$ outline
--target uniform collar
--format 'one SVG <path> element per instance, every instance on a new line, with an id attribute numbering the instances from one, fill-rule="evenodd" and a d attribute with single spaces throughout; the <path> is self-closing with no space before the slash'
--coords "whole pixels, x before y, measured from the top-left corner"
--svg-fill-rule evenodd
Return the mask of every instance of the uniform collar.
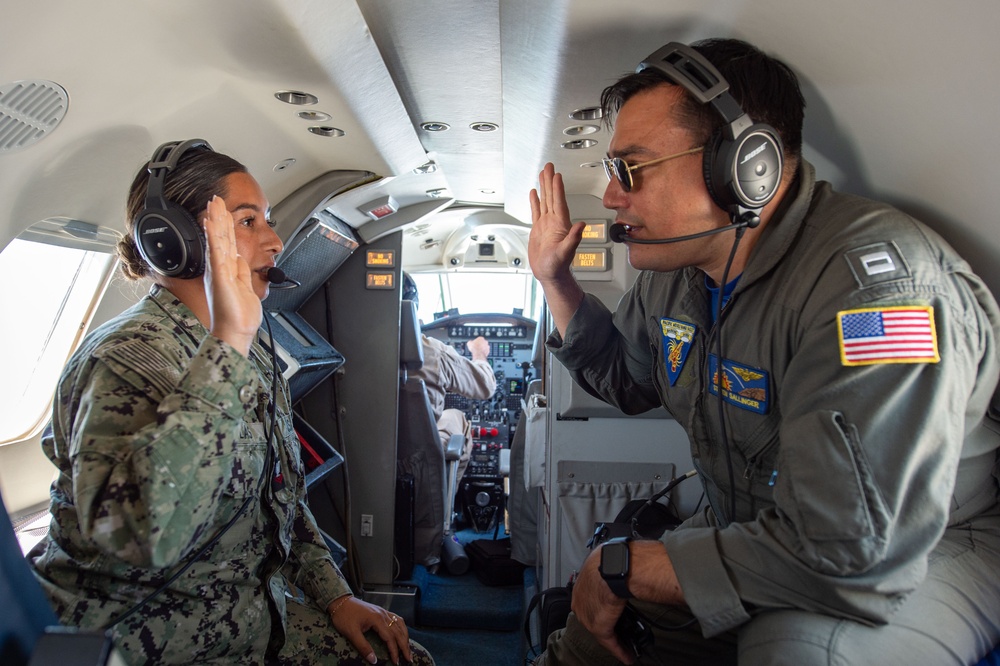
<path id="1" fill-rule="evenodd" d="M 175 321 L 182 325 L 199 340 L 209 332 L 201 323 L 192 311 L 167 288 L 158 284 L 153 284 L 149 292 L 148 297 L 155 302 Z"/>
<path id="2" fill-rule="evenodd" d="M 780 263 L 799 234 L 810 207 L 816 185 L 815 171 L 812 165 L 800 158 L 800 164 L 791 188 L 779 205 L 774 214 L 762 233 L 750 256 L 733 293 L 739 293 L 766 274 Z M 708 307 L 707 292 L 705 288 L 705 273 L 693 266 L 682 269 L 690 298 L 697 298 Z"/>
<path id="3" fill-rule="evenodd" d="M 770 271 L 781 262 L 800 233 L 811 205 L 816 185 L 815 171 L 813 166 L 805 160 L 801 160 L 791 188 L 779 205 L 757 242 L 744 269 L 739 287 L 743 289 Z"/>

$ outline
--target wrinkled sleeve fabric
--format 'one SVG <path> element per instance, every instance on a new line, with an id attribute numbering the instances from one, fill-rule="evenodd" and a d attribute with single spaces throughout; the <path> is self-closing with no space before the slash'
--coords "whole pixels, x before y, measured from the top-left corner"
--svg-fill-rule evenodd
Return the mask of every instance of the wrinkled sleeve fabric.
<path id="1" fill-rule="evenodd" d="M 311 512 L 306 503 L 304 489 L 298 503 L 298 511 L 295 518 L 292 551 L 294 567 L 293 583 L 302 588 L 320 608 L 326 609 L 333 600 L 351 592 L 349 585 L 336 565 Z"/>
<path id="2" fill-rule="evenodd" d="M 661 406 L 653 380 L 654 352 L 647 333 L 644 310 L 640 295 L 645 286 L 646 274 L 640 274 L 635 284 L 623 297 L 614 315 L 593 295 L 587 293 L 568 325 L 563 338 L 556 331 L 550 335 L 546 343 L 547 348 L 566 368 L 574 380 L 590 394 L 616 407 L 626 414 L 637 414 Z"/>
<path id="3" fill-rule="evenodd" d="M 440 350 L 439 363 L 440 376 L 438 382 L 448 393 L 452 393 L 478 400 L 486 400 L 493 396 L 496 390 L 496 380 L 494 372 L 487 360 L 471 360 L 461 355 L 452 347 L 432 338 L 427 338 Z"/>
<path id="4" fill-rule="evenodd" d="M 298 484 L 295 513 L 292 522 L 292 536 L 289 562 L 291 566 L 291 581 L 300 588 L 322 609 L 326 609 L 333 600 L 351 592 L 349 585 L 334 561 L 323 535 L 309 507 L 303 466 L 299 454 L 298 442 L 294 431 L 285 433 L 291 443 L 290 449 L 297 458 L 295 466 L 302 474 L 302 482 Z"/>

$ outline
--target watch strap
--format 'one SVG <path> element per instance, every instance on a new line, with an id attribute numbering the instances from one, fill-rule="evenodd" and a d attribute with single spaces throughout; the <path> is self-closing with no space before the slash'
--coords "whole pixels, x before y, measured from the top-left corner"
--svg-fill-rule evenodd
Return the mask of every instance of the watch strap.
<path id="1" fill-rule="evenodd" d="M 629 599 L 633 597 L 628 588 L 628 582 L 626 578 L 604 578 L 605 581 L 613 593 L 620 598 Z"/>

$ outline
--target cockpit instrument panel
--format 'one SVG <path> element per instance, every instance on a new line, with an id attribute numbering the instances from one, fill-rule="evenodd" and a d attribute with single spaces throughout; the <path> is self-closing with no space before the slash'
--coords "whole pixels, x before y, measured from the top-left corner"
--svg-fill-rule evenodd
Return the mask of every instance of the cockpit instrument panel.
<path id="1" fill-rule="evenodd" d="M 485 532 L 500 516 L 503 494 L 500 467 L 501 451 L 510 448 L 521 412 L 524 394 L 536 371 L 531 364 L 536 325 L 533 320 L 517 315 L 489 314 L 450 315 L 423 326 L 423 332 L 454 347 L 460 355 L 471 357 L 465 343 L 482 335 L 490 344 L 489 362 L 493 369 L 498 384 L 494 395 L 486 400 L 476 400 L 453 394 L 446 395 L 445 407 L 461 410 L 471 425 L 473 448 L 467 469 L 459 484 L 459 502 L 463 504 L 464 512 L 476 530 Z"/>

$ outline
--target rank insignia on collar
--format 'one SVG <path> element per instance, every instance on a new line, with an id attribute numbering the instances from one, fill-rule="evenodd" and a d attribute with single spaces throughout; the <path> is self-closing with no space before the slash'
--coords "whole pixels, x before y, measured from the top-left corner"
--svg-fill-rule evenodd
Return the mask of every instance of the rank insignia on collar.
<path id="1" fill-rule="evenodd" d="M 663 339 L 663 351 L 666 369 L 670 384 L 674 386 L 688 356 L 697 329 L 694 325 L 684 322 L 667 318 L 661 318 L 660 321 Z"/>

